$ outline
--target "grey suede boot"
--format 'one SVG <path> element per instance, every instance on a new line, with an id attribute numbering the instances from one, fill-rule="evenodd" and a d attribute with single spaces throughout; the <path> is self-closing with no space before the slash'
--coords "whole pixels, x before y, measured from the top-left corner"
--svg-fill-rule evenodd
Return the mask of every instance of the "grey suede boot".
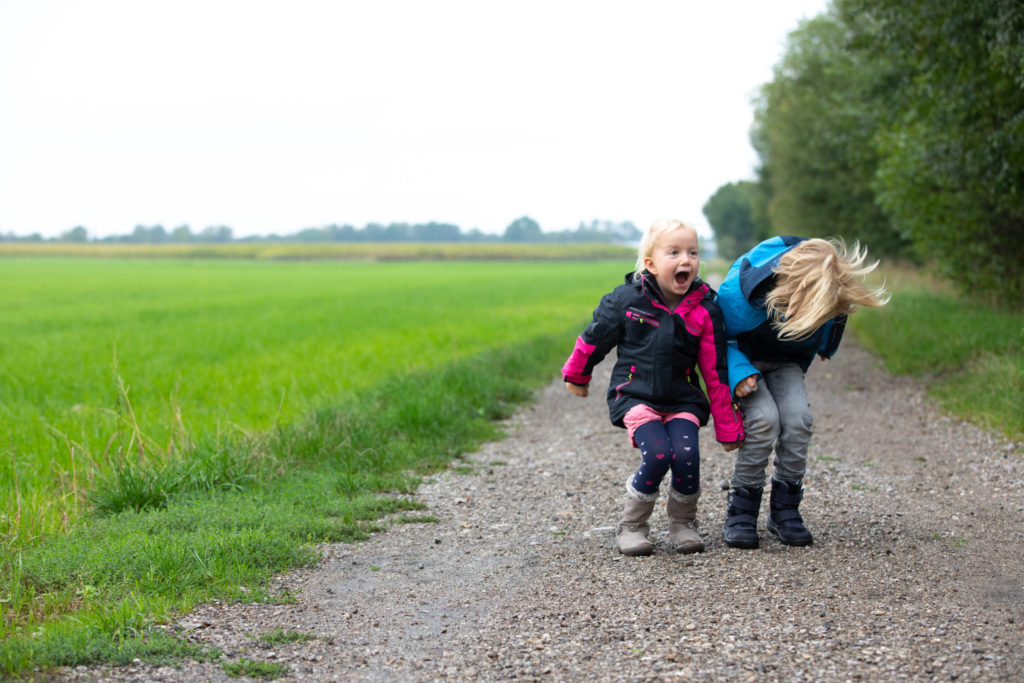
<path id="1" fill-rule="evenodd" d="M 644 494 L 635 490 L 631 483 L 632 476 L 626 485 L 627 491 L 622 518 L 616 529 L 616 542 L 621 554 L 634 556 L 649 555 L 653 552 L 653 545 L 648 539 L 649 528 L 648 520 L 653 511 L 658 493 Z"/>
<path id="2" fill-rule="evenodd" d="M 674 489 L 670 489 L 670 493 L 667 503 L 667 512 L 670 544 L 678 553 L 689 553 L 704 552 L 705 546 L 700 536 L 696 520 L 697 514 L 697 503 L 700 497 L 700 492 L 688 495 L 679 494 Z"/>

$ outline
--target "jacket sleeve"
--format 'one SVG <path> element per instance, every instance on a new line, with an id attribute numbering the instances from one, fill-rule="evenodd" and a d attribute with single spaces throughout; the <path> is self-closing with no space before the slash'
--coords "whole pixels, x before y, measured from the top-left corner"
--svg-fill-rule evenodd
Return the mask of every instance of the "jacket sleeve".
<path id="1" fill-rule="evenodd" d="M 750 376 L 755 375 L 759 376 L 761 373 L 751 362 L 743 352 L 739 350 L 735 342 L 730 342 L 727 349 L 728 365 L 728 369 L 730 381 L 730 395 L 735 395 L 736 385 L 744 379 Z"/>
<path id="2" fill-rule="evenodd" d="M 593 320 L 577 339 L 572 352 L 562 367 L 563 381 L 584 386 L 590 383 L 594 367 L 603 360 L 610 350 L 617 345 L 621 335 L 622 319 L 614 314 L 617 309 L 615 293 L 613 292 L 604 296 L 593 314 Z"/>
<path id="3" fill-rule="evenodd" d="M 704 310 L 708 313 L 704 317 L 703 328 L 701 332 L 697 359 L 699 368 L 708 395 L 717 441 L 724 443 L 731 443 L 742 441 L 745 437 L 740 413 L 733 401 L 729 383 L 729 370 L 727 362 L 727 348 L 724 321 L 720 311 L 715 303 L 706 300 Z"/>
<path id="4" fill-rule="evenodd" d="M 817 352 L 824 358 L 829 358 L 834 355 L 838 348 L 844 331 L 848 315 L 842 314 L 825 323 L 820 346 Z"/>

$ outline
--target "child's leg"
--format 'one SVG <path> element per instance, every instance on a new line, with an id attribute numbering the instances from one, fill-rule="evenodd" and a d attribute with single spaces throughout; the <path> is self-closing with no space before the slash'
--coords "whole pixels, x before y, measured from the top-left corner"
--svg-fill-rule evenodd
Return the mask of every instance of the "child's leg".
<path id="1" fill-rule="evenodd" d="M 645 495 L 657 495 L 661 483 L 665 475 L 672 466 L 673 453 L 672 442 L 664 424 L 659 420 L 652 420 L 637 427 L 632 436 L 641 452 L 642 461 L 638 470 L 632 479 L 632 486 L 638 492 Z"/>
<path id="2" fill-rule="evenodd" d="M 671 547 L 678 552 L 685 553 L 703 552 L 705 546 L 700 536 L 697 521 L 697 506 L 700 495 L 700 456 L 698 440 L 698 424 L 688 419 L 669 419 L 665 425 L 673 451 L 671 468 L 672 474 L 671 485 L 666 509 Z"/>
<path id="3" fill-rule="evenodd" d="M 802 480 L 806 471 L 807 451 L 812 432 L 813 419 L 808 403 L 803 373 L 798 365 L 782 364 L 773 372 L 765 375 L 765 380 L 778 406 L 780 430 L 775 450 L 776 456 L 769 507 L 771 513 L 766 527 L 785 545 L 804 546 L 814 543 L 812 535 L 805 526 L 799 508 L 803 495 Z"/>
<path id="4" fill-rule="evenodd" d="M 653 510 L 658 494 L 659 485 L 664 475 L 664 470 L 658 477 L 658 468 L 645 469 L 648 457 L 644 451 L 651 452 L 638 443 L 641 438 L 646 442 L 648 438 L 657 439 L 657 434 L 653 432 L 650 437 L 640 437 L 636 432 L 649 424 L 661 425 L 657 414 L 646 405 L 638 405 L 629 411 L 623 419 L 633 444 L 641 448 L 644 461 L 637 473 L 629 477 L 626 482 L 626 493 L 622 517 L 616 528 L 616 544 L 622 553 L 628 555 L 650 555 L 653 551 L 653 543 L 648 540 L 649 527 L 648 520 Z M 656 460 L 652 453 L 651 457 Z"/>
<path id="5" fill-rule="evenodd" d="M 794 363 L 783 363 L 776 366 L 771 372 L 765 373 L 764 380 L 777 408 L 778 432 L 775 449 L 774 477 L 782 481 L 799 482 L 805 476 L 808 446 L 812 435 L 813 417 L 811 413 L 806 391 L 804 374 L 800 367 Z"/>
<path id="6" fill-rule="evenodd" d="M 761 368 L 762 376 L 758 381 L 757 390 L 740 399 L 744 430 L 746 434 L 744 443 L 737 452 L 731 483 L 733 488 L 764 488 L 765 474 L 773 447 L 780 433 L 779 412 L 774 397 L 766 380 L 773 372 L 773 367 L 766 364 Z"/>
<path id="7" fill-rule="evenodd" d="M 774 444 L 779 434 L 779 412 L 772 394 L 765 380 L 774 370 L 775 364 L 755 363 L 762 375 L 758 382 L 756 391 L 740 399 L 746 438 L 738 452 L 734 467 L 723 532 L 725 543 L 731 547 L 744 548 L 757 548 L 759 544 L 757 524 L 765 480 L 765 474 Z"/>
<path id="8" fill-rule="evenodd" d="M 700 489 L 700 455 L 698 437 L 698 425 L 686 419 L 673 419 L 664 424 L 672 453 L 671 465 L 672 475 L 671 485 L 673 490 L 682 495 L 692 495 L 698 493 Z"/>

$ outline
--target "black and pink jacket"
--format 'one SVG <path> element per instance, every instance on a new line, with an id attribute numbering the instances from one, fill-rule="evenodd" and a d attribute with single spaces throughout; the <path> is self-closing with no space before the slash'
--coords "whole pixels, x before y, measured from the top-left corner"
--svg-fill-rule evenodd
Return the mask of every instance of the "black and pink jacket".
<path id="1" fill-rule="evenodd" d="M 673 312 L 669 310 L 653 276 L 645 271 L 638 281 L 629 273 L 625 283 L 604 296 L 594 312 L 592 321 L 577 340 L 574 350 L 562 368 L 563 380 L 578 385 L 589 385 L 593 369 L 616 346 L 618 357 L 612 372 L 607 398 L 611 423 L 624 428 L 623 418 L 630 409 L 643 403 L 660 412 L 692 412 L 705 426 L 712 415 L 717 439 L 724 444 L 744 440 L 741 417 L 731 398 L 727 373 L 726 336 L 722 317 L 710 286 L 697 279 Z M 698 367 L 707 389 L 706 395 L 695 372 Z"/>

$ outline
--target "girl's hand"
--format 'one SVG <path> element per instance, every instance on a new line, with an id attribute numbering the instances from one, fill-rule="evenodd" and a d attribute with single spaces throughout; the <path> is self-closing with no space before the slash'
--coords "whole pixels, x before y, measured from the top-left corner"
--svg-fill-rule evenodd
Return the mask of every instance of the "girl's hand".
<path id="1" fill-rule="evenodd" d="M 736 397 L 743 397 L 757 390 L 757 383 L 758 375 L 751 375 L 740 381 L 737 385 L 735 391 Z"/>
<path id="2" fill-rule="evenodd" d="M 583 397 L 587 397 L 589 392 L 588 389 L 588 385 L 577 385 L 566 381 L 566 387 L 568 391 L 572 394 L 576 396 Z"/>
<path id="3" fill-rule="evenodd" d="M 729 452 L 735 450 L 743 446 L 744 441 L 738 441 L 740 442 L 726 443 L 722 444 L 724 451 Z"/>

